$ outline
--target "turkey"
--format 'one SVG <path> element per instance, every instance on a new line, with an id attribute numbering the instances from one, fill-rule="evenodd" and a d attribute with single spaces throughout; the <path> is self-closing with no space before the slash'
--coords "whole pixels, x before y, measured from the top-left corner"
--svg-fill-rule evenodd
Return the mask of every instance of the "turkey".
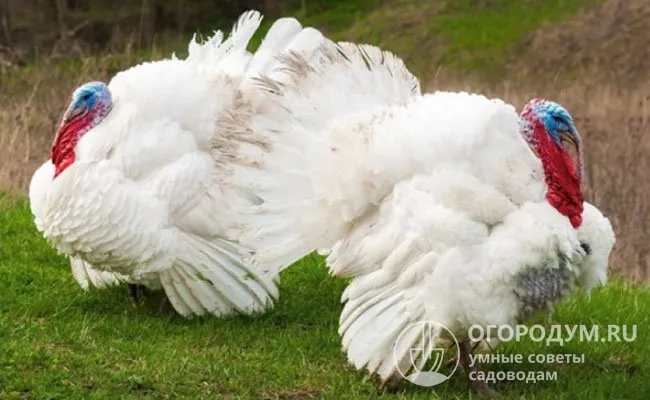
<path id="1" fill-rule="evenodd" d="M 308 57 L 325 38 L 316 29 L 302 27 L 295 19 L 285 18 L 275 21 L 254 55 L 245 49 L 259 26 L 263 16 L 252 10 L 241 16 L 227 39 L 219 32 L 202 44 L 192 38 L 187 59 L 171 58 L 139 65 L 117 74 L 109 83 L 89 82 L 75 90 L 53 142 L 50 159 L 34 173 L 28 192 L 36 226 L 56 249 L 70 258 L 74 277 L 83 288 L 102 287 L 124 281 L 152 288 L 162 288 L 175 310 L 183 316 L 210 314 L 218 316 L 234 313 L 251 313 L 268 309 L 278 295 L 275 277 L 245 264 L 243 256 L 247 250 L 224 235 L 224 225 L 232 205 L 248 206 L 260 200 L 251 192 L 219 186 L 210 142 L 224 133 L 216 125 L 217 118 L 250 101 L 244 89 L 250 78 L 276 65 L 276 54 L 289 51 Z"/>
<path id="2" fill-rule="evenodd" d="M 421 371 L 429 352 L 411 358 L 423 334 L 421 322 L 430 320 L 449 329 L 460 342 L 458 357 L 470 376 L 475 367 L 468 362 L 471 351 L 468 330 L 474 325 L 513 326 L 565 299 L 581 287 L 586 291 L 606 282 L 609 255 L 616 240 L 611 225 L 598 209 L 583 200 L 581 185 L 583 172 L 582 141 L 570 114 L 560 104 L 535 98 L 518 114 L 512 105 L 476 94 L 443 92 L 421 95 L 417 81 L 394 55 L 365 46 L 344 48 L 325 44 L 318 62 L 296 55 L 284 58 L 282 81 L 258 79 L 258 91 L 273 99 L 274 107 L 246 109 L 219 122 L 233 125 L 245 120 L 233 139 L 214 142 L 222 183 L 255 192 L 263 201 L 254 207 L 237 210 L 227 232 L 254 251 L 250 262 L 274 274 L 312 251 L 326 248 L 328 269 L 336 276 L 351 279 L 342 297 L 344 304 L 338 328 L 350 364 L 378 375 L 384 383 L 393 383 L 410 370 Z M 472 380 L 471 387 L 482 395 L 495 394 L 484 381 Z M 439 327 L 434 334 L 440 344 L 445 340 Z"/>

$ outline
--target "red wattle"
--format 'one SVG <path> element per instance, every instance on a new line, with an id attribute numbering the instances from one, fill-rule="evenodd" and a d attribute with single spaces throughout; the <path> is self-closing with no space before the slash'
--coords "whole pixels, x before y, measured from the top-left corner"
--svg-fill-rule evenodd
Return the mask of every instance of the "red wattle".
<path id="1" fill-rule="evenodd" d="M 90 117 L 87 113 L 86 115 L 66 122 L 61 125 L 57 133 L 51 149 L 51 160 L 55 167 L 55 170 L 54 179 L 75 161 L 75 154 L 74 150 L 81 135 L 88 128 L 90 121 Z"/>
<path id="2" fill-rule="evenodd" d="M 544 169 L 545 181 L 548 187 L 546 197 L 550 204 L 569 219 L 573 227 L 578 228 L 582 222 L 583 204 L 584 200 L 582 191 L 581 190 L 580 179 L 573 161 L 566 151 L 565 151 L 552 140 L 541 123 L 537 122 L 534 129 L 534 134 L 537 141 L 537 150 Z"/>
<path id="3" fill-rule="evenodd" d="M 576 214 L 571 217 L 570 216 L 570 221 L 573 227 L 577 229 L 578 228 L 581 226 L 582 222 L 582 215 L 580 214 Z"/>

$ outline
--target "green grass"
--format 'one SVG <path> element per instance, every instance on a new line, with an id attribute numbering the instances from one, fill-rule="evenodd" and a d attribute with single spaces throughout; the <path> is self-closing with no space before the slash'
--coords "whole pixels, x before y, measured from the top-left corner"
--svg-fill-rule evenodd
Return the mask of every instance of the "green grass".
<path id="1" fill-rule="evenodd" d="M 424 2 L 417 0 L 367 0 L 343 1 L 339 0 L 308 5 L 304 10 L 295 4 L 287 14 L 297 18 L 306 26 L 313 26 L 323 31 L 334 40 L 345 40 L 374 44 L 391 51 L 404 58 L 411 70 L 422 79 L 431 79 L 439 68 L 455 71 L 469 71 L 487 77 L 495 76 L 502 71 L 505 63 L 525 37 L 544 24 L 559 22 L 569 18 L 585 7 L 599 3 L 603 0 L 461 0 Z M 267 16 L 260 32 L 252 42 L 254 48 L 273 20 L 273 16 Z M 228 30 L 230 25 L 226 24 L 219 28 Z"/>
<path id="2" fill-rule="evenodd" d="M 316 27 L 334 40 L 347 40 L 378 45 L 403 57 L 411 70 L 423 80 L 431 79 L 440 68 L 455 71 L 476 73 L 484 77 L 497 76 L 524 38 L 536 29 L 545 24 L 558 22 L 569 18 L 586 6 L 597 4 L 603 0 L 466 0 L 440 1 L 425 3 L 418 0 L 358 0 L 354 1 L 334 0 L 329 2 L 310 2 L 303 8 L 299 1 L 289 2 L 281 16 L 266 15 L 261 28 L 251 41 L 251 49 L 255 48 L 274 20 L 282 16 L 292 16 L 298 18 L 303 25 Z M 192 34 L 182 35 L 163 31 L 157 37 L 154 49 L 139 49 L 128 55 L 114 55 L 112 62 L 119 69 L 146 59 L 167 57 L 173 52 L 185 57 L 187 50 L 187 43 Z M 204 36 L 210 36 L 216 28 L 229 33 L 233 22 L 220 19 L 212 22 L 210 26 L 200 27 L 197 31 Z M 81 67 L 82 62 L 74 59 L 65 59 L 57 63 L 64 67 Z"/>
<path id="3" fill-rule="evenodd" d="M 128 304 L 125 287 L 85 293 L 74 282 L 65 259 L 57 255 L 34 229 L 27 202 L 0 197 L 0 275 L 0 398 L 17 399 L 171 398 L 364 399 L 380 398 L 391 399 L 470 398 L 464 376 L 460 373 L 434 391 L 403 384 L 395 394 L 382 393 L 365 375 L 348 366 L 336 332 L 343 282 L 328 277 L 320 258 L 309 257 L 283 275 L 281 299 L 275 310 L 257 317 L 199 318 L 188 320 L 158 310 L 159 295 L 153 296 L 137 311 Z M 559 308 L 552 318 L 552 324 L 638 324 L 638 338 L 632 343 L 588 343 L 572 341 L 563 346 L 527 341 L 503 345 L 499 351 L 516 354 L 551 353 L 585 354 L 585 364 L 546 365 L 541 369 L 558 372 L 558 381 L 533 383 L 508 382 L 495 386 L 509 399 L 643 399 L 650 390 L 650 338 L 648 334 L 650 290 L 618 282 L 595 292 L 590 300 L 581 296 Z M 510 364 L 486 367 L 496 370 L 538 371 L 539 366 Z"/>
<path id="4" fill-rule="evenodd" d="M 475 0 L 456 0 L 447 10 L 436 18 L 432 31 L 432 35 L 439 35 L 444 41 L 444 55 L 447 67 L 454 69 L 475 70 L 491 73 L 498 69 L 512 50 L 529 34 L 544 24 L 562 21 L 569 18 L 585 6 L 596 4 L 600 0 L 532 0 L 528 1 L 502 0 L 479 1 Z"/>
<path id="5" fill-rule="evenodd" d="M 487 77 L 493 76 L 502 70 L 507 59 L 517 48 L 525 37 L 544 24 L 559 22 L 569 18 L 586 6 L 597 4 L 603 0 L 461 0 L 426 2 L 415 0 L 366 0 L 351 2 L 333 2 L 328 9 L 294 13 L 304 24 L 323 29 L 335 40 L 348 40 L 371 43 L 392 51 L 404 58 L 414 73 L 423 79 L 431 79 L 440 67 L 455 71 L 469 71 Z"/>

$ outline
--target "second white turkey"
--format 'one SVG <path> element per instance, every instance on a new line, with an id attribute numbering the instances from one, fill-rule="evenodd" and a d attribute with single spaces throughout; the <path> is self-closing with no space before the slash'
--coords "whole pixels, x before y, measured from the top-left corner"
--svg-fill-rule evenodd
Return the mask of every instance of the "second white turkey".
<path id="1" fill-rule="evenodd" d="M 569 111 L 553 101 L 534 99 L 518 114 L 512 105 L 476 94 L 441 92 L 421 95 L 418 82 L 395 55 L 367 46 L 326 46 L 318 62 L 295 55 L 276 68 L 282 79 L 260 79 L 259 92 L 272 98 L 274 107 L 244 107 L 221 122 L 240 127 L 233 139 L 214 143 L 224 183 L 255 192 L 263 201 L 257 206 L 239 209 L 235 223 L 228 228 L 231 235 L 256 251 L 251 259 L 274 274 L 316 249 L 328 249 L 327 265 L 333 275 L 352 279 L 344 292 L 339 331 L 348 359 L 355 367 L 378 374 L 382 381 L 399 379 L 414 368 L 419 371 L 427 360 L 431 347 L 413 354 L 423 335 L 421 322 L 431 321 L 450 330 L 460 342 L 459 358 L 472 377 L 468 329 L 475 325 L 512 327 L 581 289 L 588 290 L 607 281 L 608 258 L 615 240 L 611 225 L 598 209 L 582 200 L 582 142 Z M 481 379 L 471 382 L 477 393 L 494 394 Z M 433 334 L 441 339 L 441 328 Z"/>

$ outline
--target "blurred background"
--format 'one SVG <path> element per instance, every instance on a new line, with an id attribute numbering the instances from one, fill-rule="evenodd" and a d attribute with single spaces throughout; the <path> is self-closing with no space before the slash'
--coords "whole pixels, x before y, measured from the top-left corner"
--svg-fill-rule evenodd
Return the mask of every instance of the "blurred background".
<path id="1" fill-rule="evenodd" d="M 320 29 L 332 39 L 371 43 L 398 54 L 421 80 L 424 89 L 473 90 L 504 99 L 519 108 L 532 97 L 546 97 L 564 104 L 573 114 L 585 140 L 588 178 L 588 200 L 602 209 L 611 220 L 619 237 L 612 260 L 614 275 L 639 281 L 647 279 L 650 272 L 648 233 L 650 181 L 646 176 L 650 166 L 649 116 L 650 104 L 650 1 L 644 0 L 293 0 L 128 0 L 0 0 L 0 191 L 24 193 L 35 168 L 47 158 L 52 137 L 73 89 L 88 80 L 107 80 L 118 71 L 146 60 L 168 57 L 175 51 L 181 57 L 193 32 L 208 34 L 217 29 L 229 29 L 242 11 L 253 8 L 265 13 L 265 28 L 274 18 L 292 15 L 303 23 Z"/>

